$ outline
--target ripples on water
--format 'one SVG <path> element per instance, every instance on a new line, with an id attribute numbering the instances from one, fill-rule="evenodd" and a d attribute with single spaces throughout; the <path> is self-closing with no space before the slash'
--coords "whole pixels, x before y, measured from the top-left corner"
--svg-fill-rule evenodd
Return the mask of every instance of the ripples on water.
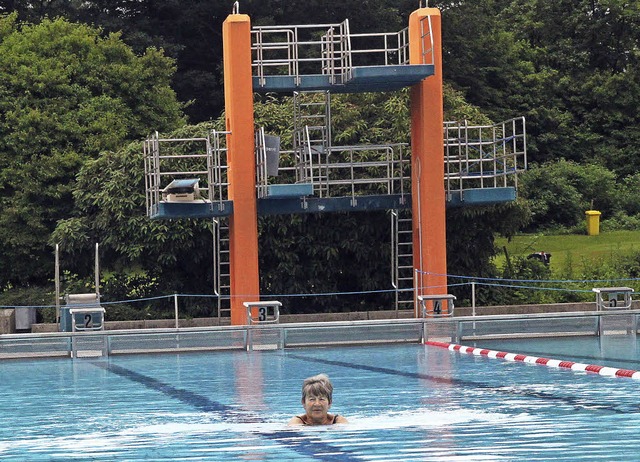
<path id="1" fill-rule="evenodd" d="M 218 353 L 205 355 L 111 358 L 126 374 L 118 375 L 89 363 L 54 361 L 0 363 L 0 399 L 5 404 L 0 419 L 0 459 L 4 461 L 57 460 L 188 460 L 199 461 L 234 460 L 438 461 L 529 460 L 617 460 L 635 454 L 640 441 L 640 422 L 637 395 L 638 381 L 613 378 L 463 355 L 412 345 L 403 346 L 312 350 L 289 353 L 264 353 L 259 356 Z M 328 372 L 336 387 L 333 410 L 350 418 L 350 424 L 327 427 L 286 427 L 290 416 L 301 412 L 299 389 L 302 378 L 320 371 Z M 138 381 L 127 379 L 126 371 L 134 371 Z"/>

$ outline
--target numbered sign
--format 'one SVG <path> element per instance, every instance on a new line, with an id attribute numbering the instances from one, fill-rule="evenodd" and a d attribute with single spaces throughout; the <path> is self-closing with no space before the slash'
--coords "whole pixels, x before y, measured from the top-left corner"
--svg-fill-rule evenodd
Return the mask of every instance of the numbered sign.
<path id="1" fill-rule="evenodd" d="M 247 318 L 249 324 L 274 323 L 279 323 L 279 310 L 282 305 L 279 301 L 257 301 L 255 302 L 244 302 L 243 304 L 247 309 Z"/>
<path id="2" fill-rule="evenodd" d="M 423 317 L 453 316 L 455 296 L 450 294 L 440 294 L 436 295 L 422 295 L 418 296 L 418 303 Z"/>
<path id="3" fill-rule="evenodd" d="M 101 307 L 91 307 L 89 308 L 74 308 L 69 310 L 71 318 L 73 331 L 90 331 L 103 330 L 104 326 L 103 322 L 105 310 Z"/>

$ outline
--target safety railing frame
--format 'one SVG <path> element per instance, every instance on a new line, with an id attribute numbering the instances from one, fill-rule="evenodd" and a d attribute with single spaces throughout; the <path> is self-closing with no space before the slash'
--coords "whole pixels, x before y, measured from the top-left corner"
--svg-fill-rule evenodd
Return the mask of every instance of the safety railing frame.
<path id="1" fill-rule="evenodd" d="M 326 151 L 320 152 L 315 151 L 307 138 L 303 152 L 303 157 L 298 164 L 299 181 L 312 183 L 315 193 L 320 197 L 350 197 L 355 202 L 362 191 L 376 185 L 382 186 L 383 190 L 377 194 L 405 194 L 410 177 L 408 170 L 410 159 L 406 153 L 408 145 L 403 143 L 372 145 L 331 146 L 325 147 Z M 371 153 L 372 160 L 355 160 L 356 153 Z M 373 169 L 384 169 L 385 175 L 371 175 Z M 346 186 L 349 190 L 348 194 L 344 194 L 344 189 L 337 193 L 336 188 Z M 368 194 L 376 194 L 375 191 L 368 191 Z"/>
<path id="2" fill-rule="evenodd" d="M 302 75 L 328 75 L 332 84 L 343 84 L 351 80 L 354 67 L 358 67 L 353 61 L 362 59 L 366 66 L 409 65 L 409 50 L 408 27 L 396 32 L 364 33 L 351 34 L 348 18 L 340 23 L 299 25 L 252 26 L 252 65 L 253 75 L 257 77 L 260 86 L 266 85 L 266 75 L 282 75 L 293 76 L 296 84 L 300 84 Z M 434 61 L 432 28 L 431 17 L 426 17 L 421 20 L 421 64 L 433 65 Z M 370 43 L 380 43 L 372 47 Z"/>
<path id="3" fill-rule="evenodd" d="M 206 185 L 200 185 L 200 191 L 205 193 L 203 200 L 213 206 L 214 202 L 218 201 L 220 209 L 224 208 L 223 202 L 228 200 L 228 183 L 226 175 L 227 165 L 227 150 L 226 143 L 221 140 L 231 133 L 213 130 L 205 136 L 188 138 L 161 138 L 156 131 L 143 142 L 143 149 L 145 172 L 146 210 L 149 217 L 155 216 L 158 212 L 158 207 L 162 200 L 162 192 L 164 188 L 173 179 L 185 178 L 194 176 L 199 179 L 206 179 Z M 203 149 L 195 154 L 165 154 L 161 146 L 176 145 L 180 143 L 203 143 Z M 205 159 L 206 166 L 202 169 L 163 170 L 163 163 L 180 160 L 187 162 Z"/>
<path id="4" fill-rule="evenodd" d="M 490 125 L 470 125 L 467 120 L 460 122 L 446 122 L 444 126 L 445 172 L 446 192 L 451 193 L 474 188 L 492 188 L 513 186 L 517 188 L 517 181 L 518 175 L 527 169 L 526 130 L 526 122 L 524 117 L 517 117 L 498 123 Z"/>

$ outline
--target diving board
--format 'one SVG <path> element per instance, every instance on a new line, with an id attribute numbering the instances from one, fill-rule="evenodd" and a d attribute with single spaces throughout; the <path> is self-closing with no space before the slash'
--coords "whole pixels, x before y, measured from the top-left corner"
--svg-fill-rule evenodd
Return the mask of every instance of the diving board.
<path id="1" fill-rule="evenodd" d="M 253 90 L 261 93 L 276 92 L 291 93 L 295 91 L 315 91 L 328 90 L 334 93 L 348 93 L 392 91 L 413 85 L 434 74 L 434 65 L 391 65 L 387 66 L 364 66 L 351 68 L 351 78 L 338 84 L 331 75 L 315 74 L 295 76 L 291 75 L 266 75 L 262 77 L 253 76 Z"/>

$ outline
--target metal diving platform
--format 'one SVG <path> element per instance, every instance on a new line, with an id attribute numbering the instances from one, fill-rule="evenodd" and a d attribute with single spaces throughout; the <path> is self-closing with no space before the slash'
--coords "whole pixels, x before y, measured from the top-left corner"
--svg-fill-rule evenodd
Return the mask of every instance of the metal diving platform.
<path id="1" fill-rule="evenodd" d="M 256 131 L 256 195 L 259 215 L 411 209 L 411 168 L 409 147 L 405 144 L 334 146 L 330 144 L 322 126 L 311 127 L 305 124 L 294 135 L 294 149 L 268 152 L 264 129 Z M 228 195 L 225 132 L 214 132 L 198 138 L 184 139 L 161 139 L 157 133 L 144 142 L 148 216 L 153 219 L 202 218 L 227 217 L 233 213 L 233 204 Z M 518 174 L 526 169 L 526 138 L 525 119 L 520 117 L 492 125 L 471 125 L 466 122 L 447 122 L 444 126 L 445 175 L 443 179 L 446 193 L 447 207 L 491 205 L 515 200 Z M 268 170 L 269 157 L 275 156 L 275 166 Z"/>
<path id="2" fill-rule="evenodd" d="M 409 64 L 409 50 L 408 27 L 398 32 L 351 34 L 348 20 L 336 24 L 259 26 L 252 27 L 252 54 L 253 88 L 256 92 L 272 92 L 291 93 L 295 91 L 311 91 L 326 90 L 336 93 L 349 93 L 391 91 L 414 85 L 435 73 L 430 16 L 421 20 L 421 57 L 419 63 Z"/>

